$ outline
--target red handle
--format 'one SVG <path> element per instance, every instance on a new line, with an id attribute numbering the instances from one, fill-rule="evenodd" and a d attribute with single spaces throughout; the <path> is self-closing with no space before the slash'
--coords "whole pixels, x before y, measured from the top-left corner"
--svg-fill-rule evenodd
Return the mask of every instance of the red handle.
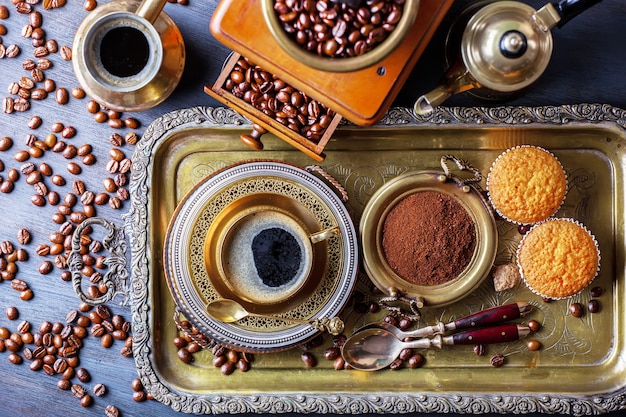
<path id="1" fill-rule="evenodd" d="M 505 324 L 498 326 L 490 327 L 458 333 L 448 337 L 444 338 L 444 344 L 451 344 L 466 345 L 471 344 L 490 344 L 514 341 L 524 337 L 528 334 L 524 327 L 516 324 Z"/>
<path id="2" fill-rule="evenodd" d="M 528 303 L 519 302 L 495 307 L 472 314 L 454 321 L 454 329 L 465 329 L 482 327 L 502 323 L 519 318 L 524 315 L 529 311 L 530 307 Z"/>

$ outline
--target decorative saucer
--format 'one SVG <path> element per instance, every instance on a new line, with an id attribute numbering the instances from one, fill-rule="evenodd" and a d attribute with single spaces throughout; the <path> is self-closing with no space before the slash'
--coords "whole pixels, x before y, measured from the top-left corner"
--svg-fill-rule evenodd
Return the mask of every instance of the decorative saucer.
<path id="1" fill-rule="evenodd" d="M 334 317 L 339 314 L 350 297 L 357 276 L 358 252 L 356 232 L 346 207 L 337 194 L 324 180 L 302 168 L 276 161 L 251 161 L 232 165 L 209 175 L 188 192 L 178 205 L 168 227 L 164 248 L 164 266 L 169 289 L 178 308 L 198 330 L 221 344 L 237 350 L 261 353 L 289 349 L 305 342 L 319 333 L 310 326 L 282 321 L 279 317 L 309 320 Z M 254 271 L 255 258 L 249 253 L 250 241 L 258 230 L 277 226 L 290 232 L 302 248 L 303 266 L 295 276 L 285 282 L 264 282 Z M 250 316 L 233 323 L 222 323 L 212 318 L 205 310 L 206 304 L 222 298 L 234 299 L 251 312 L 276 316 L 271 318 Z M 307 236 L 336 226 L 339 232 L 318 243 L 305 241 Z"/>

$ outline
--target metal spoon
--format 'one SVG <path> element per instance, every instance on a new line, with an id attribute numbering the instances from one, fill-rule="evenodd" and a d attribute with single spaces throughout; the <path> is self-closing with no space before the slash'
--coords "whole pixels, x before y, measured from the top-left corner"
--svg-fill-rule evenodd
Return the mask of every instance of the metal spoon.
<path id="1" fill-rule="evenodd" d="M 326 331 L 333 335 L 337 335 L 343 332 L 344 327 L 344 323 L 339 317 L 327 318 L 316 318 L 309 320 L 305 320 L 268 315 L 253 313 L 248 311 L 236 301 L 228 299 L 221 299 L 209 303 L 206 308 L 207 312 L 216 320 L 226 323 L 230 323 L 238 321 L 248 316 L 267 318 L 279 320 L 293 323 L 309 325 L 320 331 Z"/>
<path id="2" fill-rule="evenodd" d="M 489 344 L 514 341 L 525 337 L 530 333 L 530 329 L 526 326 L 514 324 L 506 324 L 490 327 L 458 333 L 448 336 L 437 335 L 432 339 L 424 338 L 409 342 L 404 342 L 399 339 L 389 330 L 372 328 L 364 330 L 353 335 L 346 341 L 342 348 L 342 355 L 345 361 L 355 369 L 367 371 L 374 371 L 382 369 L 390 365 L 405 348 L 415 348 L 420 349 L 434 347 L 440 348 L 445 345 Z"/>

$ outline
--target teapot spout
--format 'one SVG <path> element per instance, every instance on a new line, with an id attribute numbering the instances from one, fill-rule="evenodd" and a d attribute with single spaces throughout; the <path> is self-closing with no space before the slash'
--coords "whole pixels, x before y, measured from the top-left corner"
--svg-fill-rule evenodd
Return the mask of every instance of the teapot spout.
<path id="1" fill-rule="evenodd" d="M 442 85 L 438 86 L 430 92 L 419 97 L 416 101 L 414 105 L 414 110 L 416 114 L 421 115 L 425 115 L 429 114 L 434 111 L 434 108 L 440 105 L 452 95 L 453 93 L 448 86 Z"/>
<path id="2" fill-rule="evenodd" d="M 467 69 L 463 64 L 460 58 L 446 73 L 438 86 L 431 91 L 419 97 L 414 105 L 414 110 L 417 115 L 426 115 L 432 112 L 434 108 L 440 105 L 452 95 L 480 87 L 475 79 L 471 75 Z"/>

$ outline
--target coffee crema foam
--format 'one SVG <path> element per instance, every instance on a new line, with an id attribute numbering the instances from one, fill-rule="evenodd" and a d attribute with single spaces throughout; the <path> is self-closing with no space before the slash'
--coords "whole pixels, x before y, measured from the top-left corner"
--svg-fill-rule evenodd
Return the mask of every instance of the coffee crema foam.
<path id="1" fill-rule="evenodd" d="M 223 267 L 226 277 L 234 292 L 243 298 L 255 302 L 266 303 L 282 301 L 295 293 L 305 282 L 311 269 L 313 253 L 308 234 L 299 223 L 288 215 L 275 211 L 264 211 L 247 215 L 235 224 L 229 234 L 231 235 L 224 247 L 226 252 L 223 256 Z M 301 259 L 300 264 L 293 278 L 278 286 L 271 286 L 264 283 L 262 277 L 258 274 L 253 251 L 253 240 L 263 232 L 273 228 L 281 229 L 293 236 L 295 243 L 300 247 Z"/>

